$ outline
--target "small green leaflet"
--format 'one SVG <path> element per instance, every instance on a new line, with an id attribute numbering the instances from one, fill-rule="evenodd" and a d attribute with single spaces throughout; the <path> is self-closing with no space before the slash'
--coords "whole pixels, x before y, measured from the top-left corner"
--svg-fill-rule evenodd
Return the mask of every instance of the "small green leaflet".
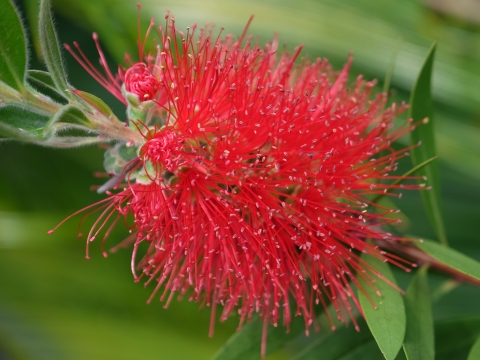
<path id="1" fill-rule="evenodd" d="M 50 74 L 47 72 L 39 70 L 29 70 L 27 73 L 27 84 L 32 88 L 34 92 L 38 92 L 48 97 L 54 101 L 58 103 L 67 103 L 67 98 L 65 92 L 61 92 L 57 90 L 56 86 Z"/>
<path id="2" fill-rule="evenodd" d="M 66 90 L 70 89 L 70 85 L 68 84 L 60 50 L 50 8 L 51 6 L 49 0 L 43 0 L 40 2 L 39 27 L 40 43 L 46 66 L 56 87 L 61 93 L 65 93 Z M 73 96 L 67 93 L 68 98 Z"/>
<path id="3" fill-rule="evenodd" d="M 71 90 L 72 93 L 82 101 L 86 103 L 87 107 L 92 108 L 109 118 L 115 115 L 110 108 L 103 100 L 92 94 L 83 91 L 77 90 Z"/>
<path id="4" fill-rule="evenodd" d="M 40 142 L 44 139 L 43 130 L 49 118 L 49 114 L 42 112 L 35 108 L 26 106 L 22 104 L 22 106 L 8 105 L 0 107 L 0 137 L 10 138 L 17 140 L 33 142 Z"/>
<path id="5" fill-rule="evenodd" d="M 60 130 L 76 128 L 84 131 L 88 131 L 88 129 L 93 127 L 93 125 L 80 109 L 72 105 L 65 105 L 52 117 L 45 127 L 44 133 L 50 135 Z"/>

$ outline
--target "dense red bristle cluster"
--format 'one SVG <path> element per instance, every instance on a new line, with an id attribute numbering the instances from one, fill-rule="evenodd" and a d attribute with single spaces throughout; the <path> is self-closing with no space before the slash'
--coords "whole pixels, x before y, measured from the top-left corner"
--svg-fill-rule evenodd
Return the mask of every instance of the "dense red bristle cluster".
<path id="1" fill-rule="evenodd" d="M 153 292 L 169 302 L 174 294 L 187 294 L 192 300 L 205 302 L 207 306 L 223 305 L 221 320 L 237 309 L 242 323 L 257 312 L 267 322 L 288 326 L 294 315 L 303 315 L 307 329 L 315 319 L 315 304 L 333 304 L 341 321 L 354 320 L 351 308 L 359 306 L 351 285 L 359 286 L 356 276 L 371 280 L 379 276 L 359 256 L 365 253 L 404 268 L 402 259 L 384 252 L 368 243 L 367 239 L 400 240 L 381 230 L 383 226 L 397 221 L 388 216 L 392 211 L 371 202 L 372 195 L 383 194 L 397 188 L 416 189 L 418 185 L 392 185 L 398 159 L 406 155 L 408 149 L 394 150 L 391 144 L 413 128 L 410 123 L 394 130 L 393 119 L 405 109 L 405 105 L 386 107 L 386 94 L 372 95 L 373 83 L 359 77 L 348 85 L 348 75 L 351 58 L 339 73 L 334 72 L 326 60 L 298 60 L 301 47 L 291 53 L 278 54 L 276 44 L 268 44 L 263 48 L 247 39 L 212 37 L 211 29 L 197 31 L 195 26 L 180 35 L 171 16 L 165 28 L 159 27 L 159 48 L 154 65 L 134 64 L 123 77 L 129 92 L 136 86 L 129 84 L 129 72 L 145 77 L 145 87 L 138 85 L 138 94 L 156 100 L 156 106 L 164 112 L 164 124 L 152 126 L 130 118 L 145 139 L 133 164 L 124 173 L 127 183 L 123 190 L 112 194 L 102 204 L 104 210 L 92 229 L 88 241 L 92 240 L 104 227 L 109 234 L 111 226 L 107 224 L 129 214 L 133 215 L 132 234 L 121 245 L 133 244 L 132 268 L 136 279 L 145 278 L 156 284 Z M 135 181 L 132 174 L 143 167 L 150 181 Z"/>

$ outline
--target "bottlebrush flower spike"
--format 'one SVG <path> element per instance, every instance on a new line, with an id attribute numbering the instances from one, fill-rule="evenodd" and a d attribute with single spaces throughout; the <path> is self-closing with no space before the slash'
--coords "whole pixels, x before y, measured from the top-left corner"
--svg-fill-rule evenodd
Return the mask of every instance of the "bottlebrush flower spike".
<path id="1" fill-rule="evenodd" d="M 407 155 L 408 148 L 396 151 L 391 144 L 413 128 L 411 122 L 395 130 L 393 119 L 405 109 L 406 105 L 386 107 L 386 94 L 372 95 L 373 82 L 366 82 L 360 75 L 351 85 L 347 84 L 351 58 L 339 73 L 335 73 L 326 60 L 298 60 L 301 48 L 278 56 L 276 43 L 269 43 L 263 48 L 242 36 L 237 41 L 231 36 L 213 37 L 211 28 L 197 30 L 195 25 L 184 34 L 176 30 L 174 19 L 170 16 L 165 27 L 159 27 L 159 47 L 155 59 L 156 77 L 163 101 L 155 101 L 155 114 L 164 114 L 153 124 L 129 118 L 143 138 L 145 143 L 134 145 L 138 149 L 123 170 L 124 188 L 86 209 L 97 208 L 103 211 L 88 234 L 88 244 L 106 229 L 101 246 L 119 219 L 131 214 L 134 220 L 130 227 L 131 235 L 112 250 L 133 244 L 132 270 L 137 281 L 145 277 L 156 286 L 150 301 L 160 291 L 160 299 L 169 303 L 175 294 L 187 294 L 189 298 L 212 307 L 212 333 L 216 306 L 222 304 L 222 321 L 235 310 L 240 314 L 240 325 L 258 312 L 265 323 L 282 323 L 288 328 L 294 314 L 303 316 L 307 330 L 315 320 L 315 304 L 333 304 L 341 321 L 355 320 L 351 308 L 360 307 L 351 285 L 360 287 L 355 274 L 370 280 L 381 276 L 359 257 L 362 252 L 406 269 L 403 260 L 368 243 L 366 239 L 394 241 L 403 240 L 382 230 L 381 226 L 397 222 L 388 216 L 393 211 L 372 202 L 371 197 L 395 189 L 419 189 L 418 185 L 392 185 L 398 159 Z M 129 71 L 145 71 L 148 65 L 134 65 Z M 262 353 L 266 354 L 264 337 Z M 155 97 L 147 90 L 148 98 Z"/>

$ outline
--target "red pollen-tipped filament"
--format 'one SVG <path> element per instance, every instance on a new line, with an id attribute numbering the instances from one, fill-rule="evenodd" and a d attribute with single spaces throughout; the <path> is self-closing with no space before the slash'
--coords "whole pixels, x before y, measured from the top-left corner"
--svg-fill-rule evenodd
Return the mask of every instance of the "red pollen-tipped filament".
<path id="1" fill-rule="evenodd" d="M 154 66 L 155 61 L 155 57 L 147 51 L 145 51 L 147 41 L 152 30 L 155 26 L 153 18 L 142 40 L 140 34 L 140 11 L 141 7 L 138 3 L 138 37 L 137 41 L 138 53 L 139 58 L 137 62 L 132 61 L 129 54 L 125 54 L 125 62 L 128 68 L 126 69 L 120 66 L 116 74 L 112 73 L 107 63 L 105 55 L 100 45 L 98 35 L 94 32 L 92 36 L 98 52 L 100 66 L 103 71 L 99 70 L 87 57 L 77 42 L 73 43 L 75 50 L 69 44 L 64 44 L 65 48 L 74 58 L 94 79 L 123 103 L 127 106 L 127 102 L 122 93 L 122 83 L 126 84 L 126 90 L 139 96 L 139 101 L 153 100 L 159 88 L 159 81 L 153 76 L 151 71 Z"/>
<path id="2" fill-rule="evenodd" d="M 68 44 L 64 44 L 65 48 L 86 71 L 100 84 L 122 102 L 126 105 L 126 101 L 121 92 L 121 80 L 119 75 L 113 75 L 109 68 L 104 54 L 99 43 L 98 37 L 97 33 L 93 33 L 93 39 L 95 42 L 99 56 L 99 61 L 104 73 L 104 74 L 97 69 L 87 57 L 81 49 L 77 42 L 73 43 L 77 51 L 76 53 Z"/>

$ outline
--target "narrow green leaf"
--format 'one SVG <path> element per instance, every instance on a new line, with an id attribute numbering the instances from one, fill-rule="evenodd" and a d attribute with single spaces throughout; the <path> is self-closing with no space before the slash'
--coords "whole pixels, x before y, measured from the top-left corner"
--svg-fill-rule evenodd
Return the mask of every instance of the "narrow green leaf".
<path id="1" fill-rule="evenodd" d="M 38 111 L 38 109 L 22 105 L 23 107 L 12 105 L 0 107 L 0 140 L 3 138 L 12 139 L 37 144 L 50 147 L 63 148 L 70 148 L 105 142 L 107 139 L 94 135 L 85 123 L 88 119 L 77 109 L 70 105 L 65 106 L 62 110 L 57 113 L 57 118 L 51 119 L 49 115 Z M 50 131 L 44 131 L 48 123 Z M 62 130 L 61 136 L 57 133 Z"/>
<path id="2" fill-rule="evenodd" d="M 477 340 L 474 344 L 469 353 L 468 358 L 467 360 L 476 360 L 480 359 L 480 335 Z"/>
<path id="3" fill-rule="evenodd" d="M 242 330 L 232 335 L 229 339 L 219 350 L 213 357 L 212 360 L 225 360 L 248 359 L 256 359 L 260 358 L 261 350 L 263 322 L 258 317 L 242 328 Z M 284 346 L 286 341 L 305 330 L 305 324 L 302 317 L 294 317 L 290 325 L 290 332 L 287 334 L 285 327 L 281 326 L 275 327 L 269 325 L 267 340 L 266 353 L 272 353 Z"/>
<path id="4" fill-rule="evenodd" d="M 9 105 L 0 107 L 0 137 L 4 137 L 19 140 L 33 142 L 37 142 L 43 139 L 43 130 L 49 119 L 49 115 L 38 111 L 37 109 L 24 106 L 21 107 L 12 105 Z"/>
<path id="5" fill-rule="evenodd" d="M 394 360 L 402 346 L 404 338 L 406 326 L 406 319 L 404 305 L 401 293 L 382 279 L 387 279 L 391 284 L 395 284 L 395 280 L 387 263 L 385 263 L 371 256 L 366 255 L 361 257 L 367 264 L 372 267 L 379 277 L 371 282 L 367 282 L 362 276 L 358 275 L 358 280 L 363 290 L 358 291 L 358 298 L 368 326 L 374 337 L 382 353 L 387 360 Z M 371 299 L 377 308 L 375 309 L 369 299 Z M 368 276 L 370 274 L 361 274 Z"/>
<path id="6" fill-rule="evenodd" d="M 434 129 L 433 104 L 431 94 L 431 80 L 434 58 L 436 47 L 436 42 L 434 42 L 427 56 L 411 93 L 409 117 L 416 123 L 423 121 L 423 124 L 419 124 L 411 134 L 411 143 L 416 144 L 421 143 L 421 145 L 412 149 L 411 154 L 413 165 L 416 166 L 436 156 Z M 428 191 L 422 191 L 421 195 L 429 218 L 441 243 L 447 244 L 447 240 L 441 212 L 441 199 L 438 163 L 434 162 L 422 168 L 419 173 L 427 178 L 426 185 L 432 189 Z"/>
<path id="7" fill-rule="evenodd" d="M 419 248 L 440 262 L 460 272 L 468 275 L 480 280 L 480 263 L 469 257 L 455 250 L 438 244 L 438 243 L 424 239 L 423 242 L 412 242 L 412 244 Z"/>
<path id="8" fill-rule="evenodd" d="M 101 99 L 96 96 L 86 92 L 78 90 L 72 90 L 71 92 L 79 98 L 98 111 L 104 115 L 108 117 L 114 116 L 113 112 L 112 111 L 108 105 Z"/>
<path id="9" fill-rule="evenodd" d="M 422 267 L 412 280 L 406 292 L 405 301 L 405 308 L 407 319 L 407 324 L 403 348 L 408 360 L 434 360 L 434 331 L 431 307 L 429 296 L 429 291 L 427 281 L 427 267 Z"/>
<path id="10" fill-rule="evenodd" d="M 355 354 L 356 359 L 363 346 L 371 340 L 373 342 L 372 334 L 365 327 L 365 321 L 359 321 L 359 326 L 364 329 L 359 332 L 356 331 L 354 326 L 342 327 L 332 332 L 330 332 L 328 336 L 320 337 L 318 342 L 313 342 L 307 347 L 293 358 L 292 360 L 314 360 L 318 359 L 325 360 L 336 360 L 344 357 L 348 358 Z M 384 359 L 377 346 L 376 345 L 370 353 L 368 359 Z"/>
<path id="11" fill-rule="evenodd" d="M 72 105 L 65 105 L 52 117 L 45 127 L 44 134 L 49 135 L 61 130 L 76 128 L 81 130 L 88 131 L 93 127 L 93 125 L 81 110 Z"/>
<path id="12" fill-rule="evenodd" d="M 8 124 L 0 122 L 0 142 L 5 139 L 9 139 L 28 142 L 34 143 L 38 143 L 40 141 L 39 138 L 34 135 L 28 133 Z M 3 116 L 2 111 L 0 111 L 0 116 Z"/>
<path id="13" fill-rule="evenodd" d="M 0 0 L 0 13 L 2 19 L 0 23 L 0 80 L 14 89 L 24 93 L 24 81 L 27 64 L 27 50 L 25 36 L 25 32 L 15 7 L 10 0 Z"/>
<path id="14" fill-rule="evenodd" d="M 27 83 L 37 91 L 46 96 L 57 102 L 62 103 L 67 103 L 67 98 L 64 92 L 58 91 L 53 80 L 51 76 L 48 72 L 37 70 L 29 70 L 27 73 Z"/>
<path id="15" fill-rule="evenodd" d="M 41 0 L 40 4 L 39 23 L 40 44 L 41 44 L 42 51 L 47 68 L 57 89 L 62 93 L 71 88 L 67 81 L 66 74 L 63 64 L 63 61 L 58 43 L 57 36 L 54 26 L 50 8 L 51 6 L 49 0 Z M 69 97 L 71 96 L 67 93 Z"/>

